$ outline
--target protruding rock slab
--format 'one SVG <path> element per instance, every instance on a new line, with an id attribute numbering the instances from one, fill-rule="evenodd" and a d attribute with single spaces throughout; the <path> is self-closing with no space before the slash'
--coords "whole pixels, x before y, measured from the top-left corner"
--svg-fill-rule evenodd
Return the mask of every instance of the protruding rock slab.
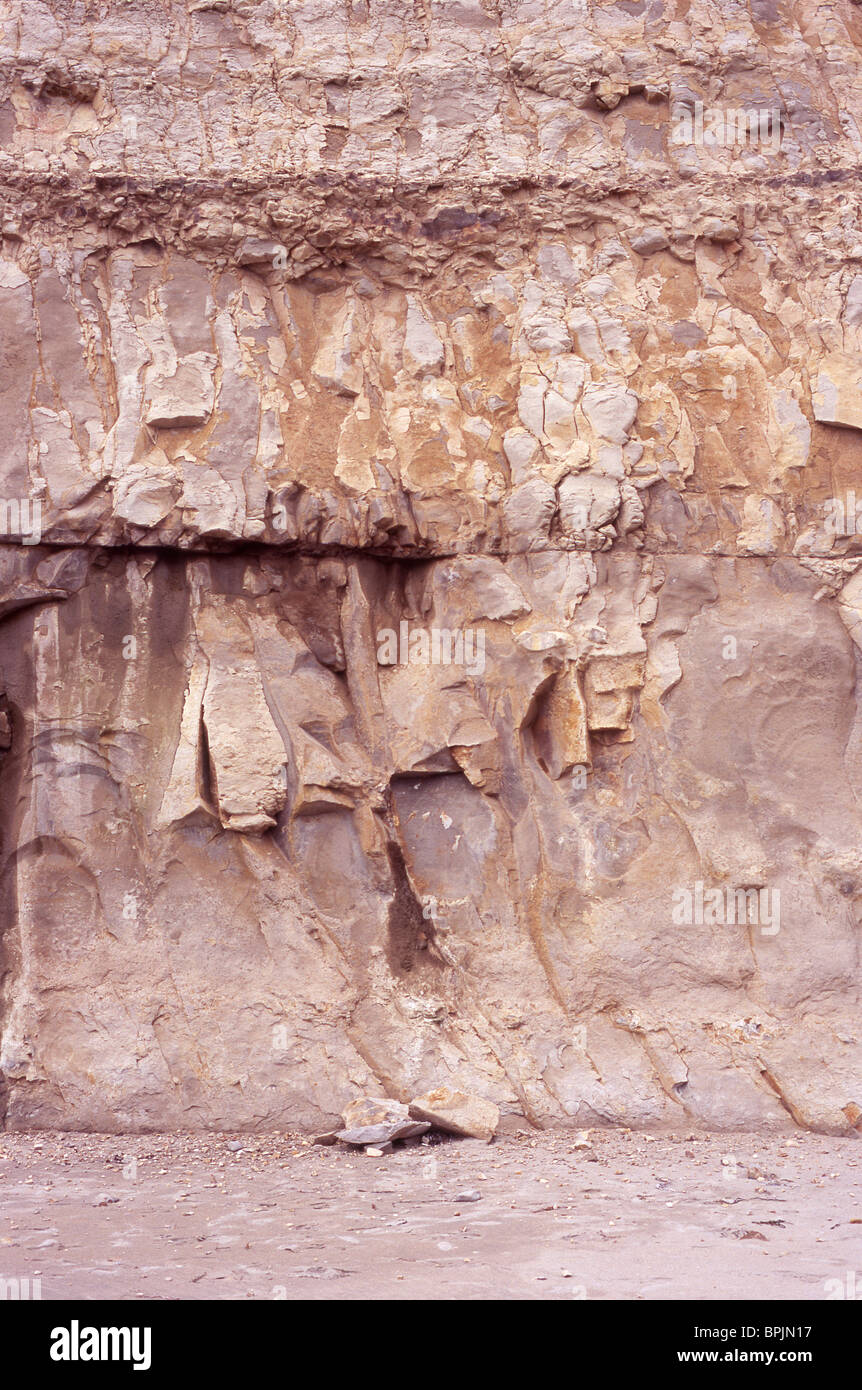
<path id="1" fill-rule="evenodd" d="M 813 413 L 816 421 L 850 428 L 862 429 L 862 359 L 844 354 L 833 354 L 820 364 L 820 368 L 813 380 Z"/>
<path id="2" fill-rule="evenodd" d="M 408 1107 L 410 1116 L 417 1120 L 424 1120 L 440 1130 L 464 1137 L 471 1137 L 489 1141 L 493 1138 L 499 1124 L 500 1114 L 498 1107 L 493 1103 L 471 1095 L 444 1087 L 439 1087 L 423 1095 L 415 1098 Z"/>

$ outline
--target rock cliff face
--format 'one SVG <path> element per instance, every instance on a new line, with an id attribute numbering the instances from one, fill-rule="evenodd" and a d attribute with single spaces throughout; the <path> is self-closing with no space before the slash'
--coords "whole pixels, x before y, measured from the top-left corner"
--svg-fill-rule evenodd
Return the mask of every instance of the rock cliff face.
<path id="1" fill-rule="evenodd" d="M 366 1092 L 402 1099 L 446 1084 L 538 1123 L 859 1129 L 862 1112 L 859 976 L 862 905 L 862 720 L 856 698 L 862 643 L 862 10 L 845 0 L 620 0 L 270 1 L 9 0 L 0 19 L 0 567 L 0 849 L 0 1114 L 9 1128 L 265 1128 L 324 1125 Z"/>

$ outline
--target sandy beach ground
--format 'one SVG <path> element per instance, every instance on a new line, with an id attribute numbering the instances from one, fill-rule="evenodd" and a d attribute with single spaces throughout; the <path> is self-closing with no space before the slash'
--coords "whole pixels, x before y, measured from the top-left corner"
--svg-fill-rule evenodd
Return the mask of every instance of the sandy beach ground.
<path id="1" fill-rule="evenodd" d="M 7 1295 L 25 1278 L 43 1299 L 432 1299 L 818 1299 L 862 1296 L 862 1147 L 858 1140 L 812 1135 L 654 1135 L 616 1130 L 509 1135 L 489 1144 L 468 1140 L 425 1143 L 378 1157 L 342 1147 L 322 1147 L 299 1135 L 98 1135 L 33 1133 L 0 1135 L 0 1278 Z"/>

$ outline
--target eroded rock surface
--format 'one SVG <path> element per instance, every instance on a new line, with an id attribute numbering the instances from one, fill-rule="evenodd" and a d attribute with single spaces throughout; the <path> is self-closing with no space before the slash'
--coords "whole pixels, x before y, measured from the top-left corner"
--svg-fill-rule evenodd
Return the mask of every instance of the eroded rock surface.
<path id="1" fill-rule="evenodd" d="M 21 3 L 0 19 L 0 400 L 2 478 L 0 772 L 3 864 L 0 1107 L 8 1128 L 327 1128 L 361 1097 L 461 1091 L 538 1124 L 808 1128 L 854 1134 L 862 1114 L 858 947 L 862 914 L 862 724 L 855 699 L 862 643 L 862 273 L 858 169 L 862 139 L 862 10 L 848 3 L 583 3 L 262 4 Z M 766 112 L 747 143 L 697 137 L 704 112 Z"/>

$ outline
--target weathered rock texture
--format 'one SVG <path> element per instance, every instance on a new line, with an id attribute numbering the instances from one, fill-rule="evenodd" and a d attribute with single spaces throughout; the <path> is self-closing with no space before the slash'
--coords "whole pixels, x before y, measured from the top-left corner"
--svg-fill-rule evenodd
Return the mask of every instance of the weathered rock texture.
<path id="1" fill-rule="evenodd" d="M 10 0 L 0 16 L 0 446 L 6 527 L 0 599 L 3 890 L 0 1109 L 8 1128 L 330 1127 L 353 1098 L 459 1089 L 538 1123 L 853 1128 L 862 1114 L 858 984 L 862 873 L 862 721 L 856 699 L 862 641 L 862 536 L 825 524 L 828 500 L 862 488 L 862 10 L 844 0 L 588 3 L 584 0 L 331 1 Z M 780 927 L 674 920 L 674 892 L 700 884 L 780 893 Z M 482 662 L 380 664 L 379 633 L 405 624 L 482 635 Z M 760 144 L 674 143 L 675 122 L 698 106 L 772 112 Z"/>

